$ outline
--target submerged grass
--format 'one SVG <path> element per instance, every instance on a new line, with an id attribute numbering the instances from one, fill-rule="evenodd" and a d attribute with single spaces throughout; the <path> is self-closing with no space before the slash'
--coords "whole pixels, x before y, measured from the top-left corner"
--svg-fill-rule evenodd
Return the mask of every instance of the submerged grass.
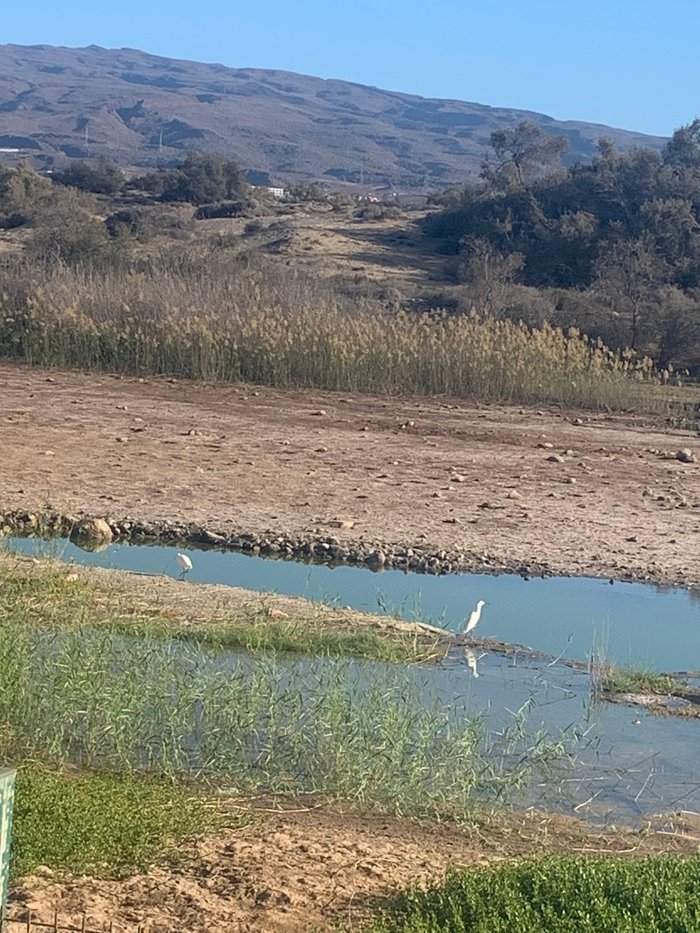
<path id="1" fill-rule="evenodd" d="M 217 382 L 245 381 L 283 387 L 304 387 L 392 394 L 441 394 L 517 403 L 557 402 L 561 405 L 668 413 L 685 406 L 663 386 L 666 376 L 657 374 L 650 360 L 639 360 L 633 352 L 614 352 L 573 329 L 567 333 L 548 325 L 532 330 L 522 324 L 435 311 L 421 314 L 387 308 L 374 298 L 346 294 L 304 273 L 250 257 L 244 270 L 223 249 L 207 249 L 177 256 L 161 256 L 132 267 L 74 269 L 58 264 L 28 264 L 11 257 L 3 270 L 4 294 L 0 303 L 0 344 L 4 355 L 38 365 L 112 371 L 136 374 L 161 373 Z"/>
<path id="2" fill-rule="evenodd" d="M 365 928 L 366 933 L 544 933 L 652 933 L 692 933 L 700 928 L 700 856 L 686 859 L 664 856 L 653 856 L 642 859 L 582 858 L 552 858 L 524 861 L 490 868 L 449 872 L 445 881 L 422 890 L 415 888 L 399 896 L 391 906 Z"/>
<path id="3" fill-rule="evenodd" d="M 326 659 L 287 662 L 214 655 L 194 645 L 144 637 L 136 638 L 88 627 L 66 631 L 39 630 L 8 620 L 0 628 L 0 755 L 7 761 L 39 760 L 55 768 L 71 764 L 81 768 L 119 772 L 144 772 L 177 780 L 203 780 L 240 795 L 266 793 L 290 795 L 312 793 L 386 811 L 457 818 L 483 803 L 505 802 L 534 779 L 555 773 L 567 739 L 529 730 L 526 710 L 505 720 L 500 732 L 489 734 L 482 717 L 473 715 L 462 701 L 445 706 L 425 682 L 420 669 Z"/>
<path id="4" fill-rule="evenodd" d="M 211 831 L 223 824 L 223 813 L 191 789 L 168 782 L 142 779 L 132 775 L 66 774 L 29 766 L 22 768 L 18 774 L 15 797 L 12 846 L 11 875 L 14 880 L 31 873 L 39 866 L 46 866 L 58 873 L 85 874 L 101 877 L 121 877 L 146 868 L 181 839 L 196 833 Z M 226 825 L 233 825 L 231 817 L 226 815 Z"/>

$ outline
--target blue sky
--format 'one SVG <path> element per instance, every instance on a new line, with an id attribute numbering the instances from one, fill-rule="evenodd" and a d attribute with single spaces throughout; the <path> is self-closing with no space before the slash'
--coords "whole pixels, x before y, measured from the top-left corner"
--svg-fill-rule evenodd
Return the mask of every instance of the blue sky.
<path id="1" fill-rule="evenodd" d="M 78 46 L 133 47 L 164 56 L 222 63 L 235 67 L 277 68 L 325 77 L 332 77 L 433 97 L 444 97 L 539 111 L 561 119 L 586 120 L 664 136 L 700 115 L 700 0 L 438 0 L 383 0 L 348 2 L 305 0 L 242 4 L 233 0 L 214 0 L 198 4 L 188 0 L 124 0 L 117 2 L 34 0 L 30 3 L 4 3 L 0 42 Z"/>

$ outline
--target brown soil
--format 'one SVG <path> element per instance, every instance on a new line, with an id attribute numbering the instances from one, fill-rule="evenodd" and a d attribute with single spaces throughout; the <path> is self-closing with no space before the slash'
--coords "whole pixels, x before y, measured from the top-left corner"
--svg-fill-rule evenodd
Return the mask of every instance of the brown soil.
<path id="1" fill-rule="evenodd" d="M 442 398 L 393 398 L 235 386 L 216 387 L 154 378 L 144 380 L 67 372 L 51 372 L 1 363 L 3 457 L 0 461 L 0 506 L 4 509 L 50 506 L 61 511 L 146 520 L 186 520 L 218 528 L 257 532 L 270 529 L 291 534 L 332 534 L 345 543 L 370 540 L 475 553 L 491 565 L 542 565 L 555 574 L 584 574 L 694 585 L 700 583 L 700 551 L 693 545 L 700 515 L 700 465 L 663 458 L 658 452 L 697 447 L 697 436 L 637 418 L 478 405 Z M 354 522 L 353 528 L 337 529 L 338 519 Z"/>
<path id="2" fill-rule="evenodd" d="M 358 929 L 358 923 L 398 887 L 442 877 L 448 865 L 483 866 L 508 857 L 540 853 L 644 855 L 654 852 L 672 852 L 688 855 L 697 851 L 699 824 L 696 816 L 684 813 L 655 830 L 600 834 L 574 819 L 533 814 L 517 819 L 498 819 L 463 830 L 456 827 L 427 825 L 375 815 L 359 815 L 303 806 L 284 812 L 258 810 L 254 822 L 243 829 L 193 841 L 170 863 L 123 881 L 72 880 L 56 882 L 47 871 L 26 880 L 11 898 L 10 917 L 22 919 L 30 909 L 38 918 L 51 919 L 56 908 L 62 921 L 80 924 L 84 912 L 92 929 L 115 921 L 115 931 L 135 931 L 140 923 L 144 933 L 244 933 L 300 933 L 331 928 Z M 22 925 L 10 923 L 8 933 L 18 933 Z"/>

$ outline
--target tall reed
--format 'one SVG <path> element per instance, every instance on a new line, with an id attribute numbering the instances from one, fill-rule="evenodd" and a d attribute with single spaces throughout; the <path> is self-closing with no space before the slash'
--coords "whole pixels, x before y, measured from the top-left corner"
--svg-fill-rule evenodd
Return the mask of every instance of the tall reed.
<path id="1" fill-rule="evenodd" d="M 156 258 L 131 267 L 71 268 L 60 265 L 30 266 L 17 259 L 5 260 L 0 308 L 0 353 L 38 365 L 138 374 L 167 374 L 219 382 L 245 381 L 284 387 L 307 387 L 395 394 L 437 394 L 526 403 L 551 401 L 574 406 L 664 410 L 670 402 L 649 359 L 640 360 L 628 352 L 616 353 L 574 331 L 567 333 L 547 325 L 536 331 L 510 321 L 483 320 L 477 315 L 452 315 L 440 310 L 421 314 L 386 308 L 373 298 L 347 294 L 304 273 L 254 259 L 243 264 L 214 248 L 208 252 Z"/>
<path id="2" fill-rule="evenodd" d="M 9 622 L 0 629 L 0 754 L 5 761 L 38 760 L 55 768 L 64 764 L 116 772 L 140 771 L 182 779 L 204 779 L 239 793 L 316 793 L 386 810 L 456 817 L 480 802 L 504 801 L 555 766 L 563 750 L 563 739 L 530 728 L 525 713 L 512 717 L 498 734 L 490 735 L 483 717 L 472 714 L 463 700 L 446 707 L 418 669 L 320 659 L 293 663 L 209 654 L 192 645 L 146 638 L 131 638 L 101 629 L 49 632 Z"/>

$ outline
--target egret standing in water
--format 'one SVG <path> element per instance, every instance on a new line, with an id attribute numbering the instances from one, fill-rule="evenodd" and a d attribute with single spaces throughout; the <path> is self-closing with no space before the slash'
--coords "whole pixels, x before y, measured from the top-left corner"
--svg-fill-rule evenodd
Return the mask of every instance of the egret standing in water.
<path id="1" fill-rule="evenodd" d="M 192 570 L 193 565 L 191 559 L 186 555 L 182 553 L 177 553 L 176 558 L 177 562 L 181 569 L 181 578 L 185 579 L 184 578 L 185 574 Z"/>
<path id="2" fill-rule="evenodd" d="M 477 625 L 480 619 L 482 607 L 485 605 L 485 601 L 479 600 L 475 608 L 471 613 L 466 622 L 464 629 L 464 635 L 469 634 Z"/>

